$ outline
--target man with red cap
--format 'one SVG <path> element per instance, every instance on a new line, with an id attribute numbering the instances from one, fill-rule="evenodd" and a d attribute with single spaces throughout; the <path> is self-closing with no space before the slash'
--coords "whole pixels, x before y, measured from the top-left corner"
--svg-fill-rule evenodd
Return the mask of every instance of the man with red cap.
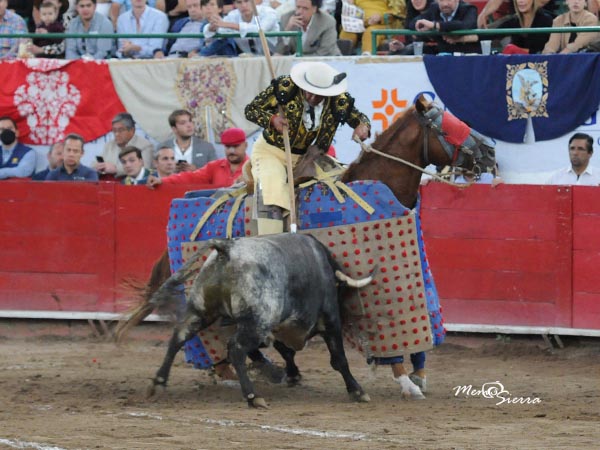
<path id="1" fill-rule="evenodd" d="M 241 177 L 243 165 L 248 158 L 246 154 L 247 145 L 245 132 L 239 128 L 228 128 L 221 135 L 221 142 L 225 147 L 225 158 L 212 161 L 201 168 L 194 171 L 175 174 L 162 178 L 156 177 L 151 175 L 148 179 L 147 185 L 150 189 L 161 184 L 200 184 L 207 188 L 215 188 L 228 187 L 234 184 Z"/>

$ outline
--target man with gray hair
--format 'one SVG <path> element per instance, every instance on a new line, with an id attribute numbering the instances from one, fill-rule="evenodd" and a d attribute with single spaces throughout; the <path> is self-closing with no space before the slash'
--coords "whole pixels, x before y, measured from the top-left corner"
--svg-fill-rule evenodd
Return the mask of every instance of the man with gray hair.
<path id="1" fill-rule="evenodd" d="M 154 147 L 151 142 L 135 133 L 135 122 L 131 114 L 124 112 L 116 115 L 112 122 L 112 131 L 114 135 L 114 139 L 105 144 L 102 154 L 95 167 L 100 175 L 107 175 L 119 178 L 125 176 L 125 172 L 119 158 L 120 152 L 128 146 L 134 146 L 141 150 L 145 168 L 150 169 L 152 165 Z"/>

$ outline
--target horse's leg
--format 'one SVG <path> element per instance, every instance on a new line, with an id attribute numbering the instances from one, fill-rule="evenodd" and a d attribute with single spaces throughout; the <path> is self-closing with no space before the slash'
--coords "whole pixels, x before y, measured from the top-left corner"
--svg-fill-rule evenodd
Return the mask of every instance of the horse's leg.
<path id="1" fill-rule="evenodd" d="M 155 394 L 157 385 L 166 386 L 174 359 L 179 350 L 181 349 L 185 342 L 195 335 L 199 330 L 203 328 L 203 320 L 193 312 L 188 311 L 185 319 L 180 325 L 176 326 L 170 339 L 165 357 L 161 366 L 152 381 L 147 391 L 147 396 L 149 397 Z"/>
<path id="2" fill-rule="evenodd" d="M 275 340 L 273 344 L 274 348 L 278 351 L 284 360 L 286 364 L 286 378 L 288 386 L 291 387 L 295 386 L 299 384 L 302 378 L 294 359 L 296 351 L 288 347 L 280 341 Z"/>
<path id="3" fill-rule="evenodd" d="M 411 362 L 413 366 L 413 372 L 409 374 L 409 378 L 421 389 L 422 393 L 426 393 L 427 388 L 426 377 L 425 364 L 426 356 L 425 352 L 418 352 L 410 355 Z"/>
<path id="4" fill-rule="evenodd" d="M 425 397 L 418 386 L 412 382 L 407 371 L 402 363 L 393 363 L 391 366 L 394 380 L 401 385 L 401 397 L 405 399 L 425 399 Z"/>

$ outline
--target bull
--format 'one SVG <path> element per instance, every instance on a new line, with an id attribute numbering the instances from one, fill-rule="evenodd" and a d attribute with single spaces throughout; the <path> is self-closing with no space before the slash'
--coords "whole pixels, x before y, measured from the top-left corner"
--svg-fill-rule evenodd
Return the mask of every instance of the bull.
<path id="1" fill-rule="evenodd" d="M 148 394 L 153 396 L 157 386 L 166 386 L 174 358 L 185 342 L 201 330 L 221 319 L 234 322 L 237 326 L 227 345 L 228 358 L 237 372 L 243 396 L 251 407 L 267 407 L 265 400 L 257 395 L 246 371 L 245 360 L 247 353 L 273 341 L 275 348 L 285 357 L 288 376 L 298 369 L 293 362 L 295 351 L 303 348 L 308 339 L 317 334 L 322 336 L 329 350 L 331 367 L 342 374 L 349 396 L 356 401 L 367 402 L 371 400 L 350 372 L 343 345 L 338 293 L 343 286 L 363 287 L 372 281 L 373 275 L 360 280 L 355 280 L 343 274 L 325 246 L 312 236 L 297 234 L 281 234 L 233 240 L 207 240 L 182 268 L 170 277 L 152 297 L 152 306 L 159 306 L 173 300 L 180 292 L 182 283 L 196 275 L 186 299 L 186 310 L 183 318 L 175 327 L 163 362 L 151 383 Z M 208 249 L 212 249 L 199 272 L 192 269 Z"/>

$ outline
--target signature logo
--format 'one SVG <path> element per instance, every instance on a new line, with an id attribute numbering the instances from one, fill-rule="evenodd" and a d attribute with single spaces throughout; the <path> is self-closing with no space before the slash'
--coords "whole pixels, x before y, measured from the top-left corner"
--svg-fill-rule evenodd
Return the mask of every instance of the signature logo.
<path id="1" fill-rule="evenodd" d="M 479 390 L 471 385 L 457 386 L 453 388 L 455 397 L 462 395 L 466 397 L 480 397 L 498 400 L 495 405 L 508 404 L 539 404 L 543 401 L 537 397 L 520 397 L 512 396 L 499 381 L 484 383 Z"/>

